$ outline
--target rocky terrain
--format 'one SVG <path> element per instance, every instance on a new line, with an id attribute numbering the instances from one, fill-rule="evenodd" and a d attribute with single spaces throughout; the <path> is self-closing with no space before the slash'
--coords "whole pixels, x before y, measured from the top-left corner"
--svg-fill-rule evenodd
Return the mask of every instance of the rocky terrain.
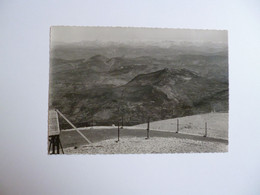
<path id="1" fill-rule="evenodd" d="M 139 47 L 134 50 L 132 46 L 127 48 L 122 46 L 120 52 L 117 50 L 117 54 L 123 51 L 128 55 L 114 56 L 108 52 L 112 50 L 117 46 L 111 46 L 110 50 L 106 46 L 94 47 L 90 52 L 89 48 L 81 49 L 77 59 L 69 59 L 68 49 L 73 53 L 80 48 L 74 49 L 63 47 L 57 47 L 53 50 L 50 61 L 50 75 L 49 108 L 57 108 L 69 118 L 74 123 L 78 126 L 89 126 L 94 119 L 96 125 L 109 125 L 117 123 L 118 120 L 123 118 L 125 125 L 132 125 L 146 122 L 148 118 L 153 121 L 215 111 L 228 111 L 228 63 L 227 52 L 224 48 L 206 49 L 198 49 L 194 52 L 196 48 L 181 50 L 183 46 L 178 48 L 170 46 L 167 48 L 149 47 Z M 86 58 L 93 50 L 97 54 Z M 140 50 L 141 57 L 135 52 Z M 61 126 L 66 127 L 61 119 Z M 109 57 L 100 54 L 108 54 Z M 172 55 L 168 54 L 175 51 Z"/>

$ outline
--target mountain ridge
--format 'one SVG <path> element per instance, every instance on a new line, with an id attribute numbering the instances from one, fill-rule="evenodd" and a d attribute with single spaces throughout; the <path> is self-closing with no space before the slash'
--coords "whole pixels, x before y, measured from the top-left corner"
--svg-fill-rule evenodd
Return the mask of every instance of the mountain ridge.
<path id="1" fill-rule="evenodd" d="M 61 102 L 55 101 L 54 106 L 66 114 L 70 115 L 72 121 L 80 126 L 84 125 L 89 125 L 93 117 L 102 124 L 112 123 L 118 120 L 119 118 L 124 117 L 126 124 L 136 124 L 144 122 L 149 117 L 151 121 L 195 114 L 209 112 L 213 110 L 218 110 L 225 111 L 228 109 L 227 100 L 228 96 L 224 95 L 228 92 L 228 85 L 223 83 L 202 77 L 187 69 L 183 68 L 164 68 L 160 70 L 144 74 L 140 74 L 136 76 L 131 80 L 125 84 L 117 86 L 101 85 L 97 85 L 94 87 L 77 92 L 68 91 Z M 67 105 L 65 108 L 61 105 Z"/>

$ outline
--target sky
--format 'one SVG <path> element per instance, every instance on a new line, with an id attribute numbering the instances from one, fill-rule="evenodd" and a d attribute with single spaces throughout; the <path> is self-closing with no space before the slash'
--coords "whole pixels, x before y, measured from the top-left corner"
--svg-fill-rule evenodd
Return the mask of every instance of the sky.
<path id="1" fill-rule="evenodd" d="M 68 43 L 86 41 L 99 41 L 106 42 L 110 41 L 115 42 L 143 41 L 187 41 L 208 42 L 208 41 L 212 42 L 227 43 L 228 36 L 228 32 L 225 30 L 203 30 L 185 29 L 153 28 L 114 27 L 90 27 L 68 26 L 51 26 L 51 41 Z"/>

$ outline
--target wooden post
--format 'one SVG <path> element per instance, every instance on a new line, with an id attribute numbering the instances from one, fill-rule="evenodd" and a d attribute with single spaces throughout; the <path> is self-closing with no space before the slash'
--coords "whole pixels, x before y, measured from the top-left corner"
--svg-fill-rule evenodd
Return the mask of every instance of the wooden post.
<path id="1" fill-rule="evenodd" d="M 150 128 L 150 120 L 148 116 L 147 129 L 148 131 Z"/>
<path id="2" fill-rule="evenodd" d="M 120 127 L 119 126 L 120 124 L 118 120 L 118 138 L 117 142 L 119 142 L 120 136 Z"/>
<path id="3" fill-rule="evenodd" d="M 124 125 L 123 120 L 123 114 L 121 118 L 122 124 L 122 129 Z"/>
<path id="4" fill-rule="evenodd" d="M 48 138 L 49 142 L 48 154 L 50 154 L 52 142 L 51 143 L 51 138 L 50 137 Z"/>
<path id="5" fill-rule="evenodd" d="M 64 152 L 60 139 L 59 140 L 60 148 L 61 148 L 63 155 L 64 153 Z"/>
<path id="6" fill-rule="evenodd" d="M 205 122 L 205 132 L 204 137 L 207 137 L 207 122 Z"/>
<path id="7" fill-rule="evenodd" d="M 145 139 L 149 139 L 149 135 L 150 125 L 150 120 L 148 116 L 147 127 L 147 138 Z"/>
<path id="8" fill-rule="evenodd" d="M 179 119 L 177 119 L 177 129 L 176 133 L 180 132 L 179 131 Z"/>

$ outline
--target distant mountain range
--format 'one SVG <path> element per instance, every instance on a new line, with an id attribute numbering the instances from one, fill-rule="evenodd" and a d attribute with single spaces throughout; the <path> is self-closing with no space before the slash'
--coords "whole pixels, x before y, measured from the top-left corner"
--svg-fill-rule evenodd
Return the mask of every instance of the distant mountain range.
<path id="1" fill-rule="evenodd" d="M 147 42 L 147 41 L 141 42 L 143 41 L 134 42 L 136 41 L 128 42 L 111 42 L 89 41 L 82 42 L 68 43 L 56 42 L 52 42 L 51 47 L 51 58 L 57 58 L 71 60 L 80 59 L 82 58 L 87 59 L 95 55 L 99 54 L 105 56 L 109 58 L 117 57 L 132 58 L 142 56 L 152 56 L 156 58 L 164 59 L 166 57 L 170 58 L 179 55 L 205 55 L 203 56 L 218 55 L 227 56 L 228 52 L 228 48 L 227 43 L 217 42 L 200 42 L 196 41 L 192 42 L 184 41 L 157 41 L 153 42 L 151 41 Z"/>
<path id="2" fill-rule="evenodd" d="M 74 123 L 78 126 L 84 126 L 89 125 L 93 119 L 100 125 L 104 124 L 109 125 L 113 124 L 123 117 L 125 124 L 132 125 L 146 122 L 148 117 L 152 121 L 183 116 L 214 111 L 228 111 L 228 59 L 226 54 L 216 54 L 212 55 L 192 54 L 171 55 L 163 57 L 157 55 L 134 57 L 106 57 L 103 55 L 94 55 L 88 58 L 70 59 L 51 57 L 50 76 L 49 106 L 57 108 L 67 116 Z"/>

